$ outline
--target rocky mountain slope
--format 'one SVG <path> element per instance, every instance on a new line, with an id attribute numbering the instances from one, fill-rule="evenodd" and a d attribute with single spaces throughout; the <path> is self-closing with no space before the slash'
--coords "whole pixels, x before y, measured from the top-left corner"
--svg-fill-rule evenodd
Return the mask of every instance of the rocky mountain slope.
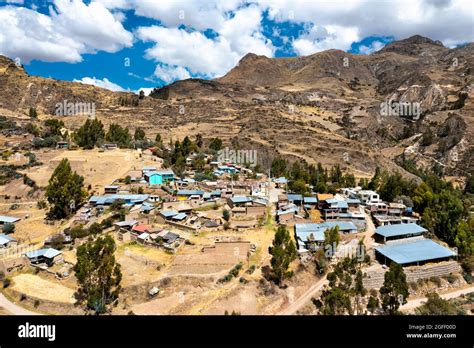
<path id="1" fill-rule="evenodd" d="M 405 159 L 413 159 L 418 165 L 431 166 L 436 163 L 445 169 L 446 174 L 461 175 L 474 172 L 473 149 L 474 120 L 473 91 L 474 44 L 470 43 L 461 48 L 449 49 L 438 43 L 419 35 L 387 45 L 379 52 L 369 55 L 354 55 L 338 50 L 329 50 L 304 57 L 288 58 L 269 58 L 248 53 L 227 75 L 215 80 L 187 79 L 155 90 L 150 96 L 136 102 L 124 103 L 124 99 L 137 100 L 131 93 L 119 93 L 81 84 L 28 76 L 23 69 L 7 58 L 0 56 L 0 108 L 25 116 L 30 106 L 36 106 L 42 118 L 52 117 L 56 103 L 64 100 L 96 103 L 96 116 L 106 124 L 118 122 L 133 129 L 140 125 L 151 138 L 158 132 L 167 140 L 201 133 L 206 140 L 216 136 L 223 138 L 228 146 L 245 149 L 258 149 L 258 162 L 268 165 L 275 156 L 280 155 L 291 159 L 300 158 L 312 163 L 320 162 L 327 164 L 339 163 L 361 175 L 368 175 L 379 165 L 403 171 L 396 163 L 404 153 Z M 413 114 L 401 116 L 383 113 L 383 106 L 390 101 L 419 107 L 419 119 Z M 86 117 L 76 116 L 62 118 L 71 129 L 78 127 Z"/>

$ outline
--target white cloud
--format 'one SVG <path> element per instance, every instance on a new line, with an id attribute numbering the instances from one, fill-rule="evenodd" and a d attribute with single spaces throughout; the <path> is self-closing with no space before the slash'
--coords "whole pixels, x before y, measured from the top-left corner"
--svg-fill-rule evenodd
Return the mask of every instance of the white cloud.
<path id="1" fill-rule="evenodd" d="M 361 45 L 358 49 L 360 54 L 370 54 L 374 52 L 378 51 L 384 47 L 385 45 L 383 42 L 379 41 L 373 41 L 369 46 L 365 45 Z"/>
<path id="2" fill-rule="evenodd" d="M 250 52 L 261 55 L 273 56 L 275 50 L 271 42 L 261 32 L 261 26 L 262 14 L 260 9 L 254 6 L 249 6 L 236 11 L 233 17 L 225 19 L 219 27 L 215 38 L 209 38 L 199 31 L 188 31 L 176 28 L 167 28 L 160 26 L 141 27 L 137 29 L 136 34 L 139 39 L 149 42 L 153 42 L 154 46 L 146 51 L 146 57 L 167 65 L 180 67 L 183 74 L 186 69 L 189 73 L 210 77 L 217 77 L 226 73 L 246 54 Z M 157 71 L 166 77 L 170 76 L 164 73 L 159 66 Z"/>
<path id="3" fill-rule="evenodd" d="M 154 75 L 162 80 L 166 83 L 170 83 L 176 80 L 180 80 L 187 79 L 191 77 L 188 71 L 184 68 L 180 66 L 179 66 L 158 65 L 155 70 Z"/>
<path id="4" fill-rule="evenodd" d="M 102 79 L 98 79 L 95 77 L 84 77 L 81 79 L 76 79 L 72 80 L 75 82 L 79 82 L 85 84 L 92 85 L 113 91 L 127 91 L 119 85 L 114 83 L 110 81 L 106 78 Z"/>
<path id="5" fill-rule="evenodd" d="M 324 42 L 334 44 L 332 48 L 343 49 L 347 48 L 347 37 L 349 29 L 355 31 L 360 39 L 372 36 L 393 37 L 397 40 L 418 34 L 441 41 L 447 46 L 472 41 L 473 21 L 472 0 L 390 0 L 382 1 L 364 0 L 342 1 L 312 0 L 311 2 L 295 0 L 261 0 L 257 2 L 261 8 L 268 10 L 269 17 L 281 22 L 288 21 L 316 25 L 325 28 L 332 26 L 341 28 L 328 38 L 320 37 L 320 41 L 311 40 L 311 38 L 301 38 L 302 42 L 295 40 L 295 49 L 308 53 L 327 48 Z"/>
<path id="6" fill-rule="evenodd" d="M 81 55 L 85 53 L 93 53 L 99 50 L 110 52 L 115 52 L 122 48 L 132 46 L 133 36 L 123 28 L 122 24 L 101 3 L 91 2 L 88 6 L 77 0 L 56 0 L 54 6 L 50 6 L 50 17 L 25 7 L 10 6 L 0 7 L 0 54 L 6 55 L 13 58 L 19 57 L 24 64 L 34 59 L 51 62 L 78 62 L 82 60 Z"/>
<path id="7" fill-rule="evenodd" d="M 149 96 L 149 95 L 154 89 L 155 88 L 150 88 L 142 87 L 135 91 L 136 95 L 137 94 L 141 91 L 143 91 L 145 95 L 145 96 Z"/>
<path id="8" fill-rule="evenodd" d="M 230 43 L 224 38 L 210 39 L 200 32 L 189 32 L 175 28 L 165 28 L 157 26 L 150 27 L 142 27 L 138 29 L 137 35 L 141 40 L 154 42 L 154 46 L 146 51 L 146 57 L 154 60 L 158 62 L 173 66 L 179 66 L 185 68 L 194 74 L 198 74 L 211 77 L 215 76 L 219 76 L 225 73 L 234 66 L 240 57 L 239 53 L 231 50 Z"/>
<path id="9" fill-rule="evenodd" d="M 298 55 L 307 55 L 321 51 L 335 48 L 343 50 L 347 50 L 350 49 L 352 43 L 360 40 L 357 28 L 352 28 L 330 25 L 325 26 L 313 26 L 306 34 L 300 35 L 300 37 L 293 41 L 293 47 Z"/>

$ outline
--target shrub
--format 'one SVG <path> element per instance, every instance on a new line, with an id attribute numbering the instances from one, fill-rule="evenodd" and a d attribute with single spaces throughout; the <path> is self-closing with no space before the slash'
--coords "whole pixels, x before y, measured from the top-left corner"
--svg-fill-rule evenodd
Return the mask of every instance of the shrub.
<path id="1" fill-rule="evenodd" d="M 8 288 L 10 286 L 11 282 L 12 281 L 8 278 L 4 278 L 6 279 L 3 279 L 3 288 Z"/>
<path id="2" fill-rule="evenodd" d="M 5 223 L 2 228 L 2 232 L 5 234 L 9 234 L 14 232 L 15 230 L 15 225 L 12 223 Z"/>

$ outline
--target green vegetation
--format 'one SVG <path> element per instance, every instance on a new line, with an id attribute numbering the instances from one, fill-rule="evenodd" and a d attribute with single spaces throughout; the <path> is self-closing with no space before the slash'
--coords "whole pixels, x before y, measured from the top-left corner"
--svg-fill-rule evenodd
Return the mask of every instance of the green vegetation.
<path id="1" fill-rule="evenodd" d="M 2 227 L 2 233 L 7 234 L 9 234 L 14 233 L 15 229 L 15 225 L 12 223 L 5 223 Z"/>
<path id="2" fill-rule="evenodd" d="M 313 186 L 315 191 L 319 193 L 335 193 L 338 188 L 345 187 L 355 186 L 356 182 L 355 176 L 353 174 L 349 173 L 344 174 L 339 165 L 333 166 L 329 171 L 323 168 L 321 163 L 318 163 L 317 166 L 309 165 L 304 161 L 294 161 L 291 165 L 285 160 L 281 158 L 276 158 L 272 161 L 271 168 L 271 175 L 274 177 L 284 176 L 290 180 L 288 186 L 289 190 L 304 195 L 309 195 L 310 193 L 309 185 Z"/>
<path id="3" fill-rule="evenodd" d="M 458 309 L 455 304 L 449 301 L 443 299 L 436 293 L 428 293 L 427 296 L 427 302 L 418 308 L 416 310 L 416 314 L 421 315 L 459 315 L 466 314 L 462 310 Z"/>
<path id="4" fill-rule="evenodd" d="M 132 138 L 129 132 L 128 128 L 124 128 L 117 124 L 112 123 L 109 127 L 109 129 L 105 137 L 106 141 L 108 142 L 117 144 L 120 147 L 126 148 L 130 146 Z"/>
<path id="5" fill-rule="evenodd" d="M 74 268 L 77 280 L 79 285 L 77 296 L 78 304 L 82 304 L 97 314 L 105 313 L 110 305 L 118 298 L 121 287 L 120 285 L 122 277 L 120 264 L 116 263 L 114 254 L 116 247 L 114 240 L 111 236 L 107 236 L 89 240 L 88 242 L 78 247 L 77 252 L 77 262 Z"/>
<path id="6" fill-rule="evenodd" d="M 323 290 L 319 300 L 313 300 L 313 302 L 321 314 L 328 315 L 361 314 L 363 310 L 361 306 L 361 298 L 366 295 L 367 291 L 362 284 L 362 273 L 358 266 L 357 258 L 352 258 L 346 257 L 335 265 L 333 271 L 328 274 L 327 278 L 329 282 L 329 286 Z"/>
<path id="7" fill-rule="evenodd" d="M 63 159 L 57 166 L 52 175 L 46 188 L 45 195 L 50 205 L 50 209 L 47 216 L 52 219 L 61 219 L 70 216 L 84 200 L 86 193 L 83 188 L 84 178 L 76 173 L 72 171 L 69 161 L 67 159 Z"/>
<path id="8" fill-rule="evenodd" d="M 400 306 L 407 302 L 407 298 L 409 294 L 408 287 L 405 274 L 402 266 L 395 263 L 391 263 L 390 268 L 385 274 L 384 279 L 384 283 L 380 290 L 382 301 L 382 307 L 387 313 L 392 315 L 397 313 Z"/>
<path id="9" fill-rule="evenodd" d="M 105 133 L 104 128 L 102 122 L 97 119 L 92 119 L 94 120 L 87 119 L 83 125 L 73 135 L 73 137 L 78 146 L 82 147 L 86 149 L 91 149 L 102 144 L 105 137 Z"/>
<path id="10" fill-rule="evenodd" d="M 288 271 L 291 262 L 296 259 L 296 247 L 285 225 L 280 225 L 277 229 L 272 245 L 269 249 L 269 251 L 272 256 L 270 263 L 271 264 L 272 278 L 276 284 L 280 285 L 284 279 L 292 276 L 294 272 Z"/>

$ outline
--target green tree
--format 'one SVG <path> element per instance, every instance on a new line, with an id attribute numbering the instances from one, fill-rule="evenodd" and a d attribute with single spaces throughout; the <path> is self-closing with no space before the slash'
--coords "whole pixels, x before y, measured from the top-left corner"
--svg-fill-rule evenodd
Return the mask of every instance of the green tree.
<path id="1" fill-rule="evenodd" d="M 336 252 L 335 248 L 336 248 L 340 241 L 339 227 L 337 224 L 335 227 L 326 229 L 324 232 L 324 236 L 325 240 L 324 243 L 326 251 L 326 256 L 327 258 L 331 258 L 334 254 Z"/>
<path id="2" fill-rule="evenodd" d="M 285 225 L 280 225 L 275 233 L 275 237 L 269 251 L 272 256 L 270 263 L 271 265 L 273 278 L 278 285 L 280 285 L 284 279 L 292 276 L 292 272 L 288 271 L 291 262 L 296 259 L 296 248 L 294 243 Z"/>
<path id="3" fill-rule="evenodd" d="M 119 146 L 122 147 L 129 147 L 131 142 L 131 136 L 129 132 L 128 128 L 122 128 L 120 125 L 112 123 L 109 127 L 109 129 L 106 135 L 106 139 L 108 142 L 115 143 Z"/>
<path id="4" fill-rule="evenodd" d="M 409 294 L 407 281 L 406 280 L 406 276 L 401 265 L 392 262 L 388 271 L 385 273 L 383 286 L 380 288 L 380 292 L 382 300 L 382 308 L 389 314 L 396 314 L 401 304 L 405 304 L 407 302 L 407 298 Z"/>
<path id="5" fill-rule="evenodd" d="M 36 119 L 38 117 L 36 108 L 32 107 L 30 107 L 29 110 L 29 117 L 33 119 Z"/>
<path id="6" fill-rule="evenodd" d="M 323 289 L 320 300 L 314 302 L 314 303 L 322 315 L 334 315 L 353 314 L 353 310 L 351 298 L 354 294 L 363 292 L 363 286 L 353 281 L 355 277 L 357 281 L 357 259 L 346 257 L 335 265 L 332 272 L 327 275 L 329 285 Z"/>
<path id="7" fill-rule="evenodd" d="M 209 149 L 210 149 L 216 152 L 220 150 L 222 147 L 222 145 L 223 143 L 221 139 L 216 137 L 217 138 L 212 138 L 209 145 Z"/>
<path id="8" fill-rule="evenodd" d="M 223 219 L 228 222 L 230 219 L 230 214 L 229 210 L 225 209 L 224 211 L 223 209 Z"/>
<path id="9" fill-rule="evenodd" d="M 76 210 L 83 201 L 86 194 L 83 188 L 84 178 L 76 173 L 72 171 L 69 161 L 63 158 L 54 171 L 49 181 L 45 194 L 50 206 L 49 217 L 55 219 L 61 219 L 67 217 Z"/>
<path id="10" fill-rule="evenodd" d="M 122 277 L 120 264 L 116 263 L 114 254 L 116 247 L 114 240 L 110 235 L 102 237 L 100 236 L 94 239 L 90 239 L 84 244 L 77 248 L 77 262 L 74 268 L 76 276 L 79 286 L 77 294 L 78 303 L 83 305 L 92 310 L 97 314 L 105 313 L 110 305 L 118 298 L 121 287 L 120 285 Z"/>
<path id="11" fill-rule="evenodd" d="M 102 144 L 105 136 L 104 128 L 102 122 L 97 119 L 92 119 L 94 120 L 87 119 L 83 125 L 73 134 L 73 138 L 77 144 L 77 145 L 86 149 L 91 149 Z"/>
<path id="12" fill-rule="evenodd" d="M 278 177 L 286 175 L 287 167 L 287 163 L 284 159 L 280 158 L 276 158 L 272 161 L 271 166 L 271 175 L 274 177 Z"/>
<path id="13" fill-rule="evenodd" d="M 134 140 L 137 141 L 141 141 L 145 140 L 146 135 L 144 131 L 140 128 L 136 128 L 135 131 L 134 136 Z"/>

